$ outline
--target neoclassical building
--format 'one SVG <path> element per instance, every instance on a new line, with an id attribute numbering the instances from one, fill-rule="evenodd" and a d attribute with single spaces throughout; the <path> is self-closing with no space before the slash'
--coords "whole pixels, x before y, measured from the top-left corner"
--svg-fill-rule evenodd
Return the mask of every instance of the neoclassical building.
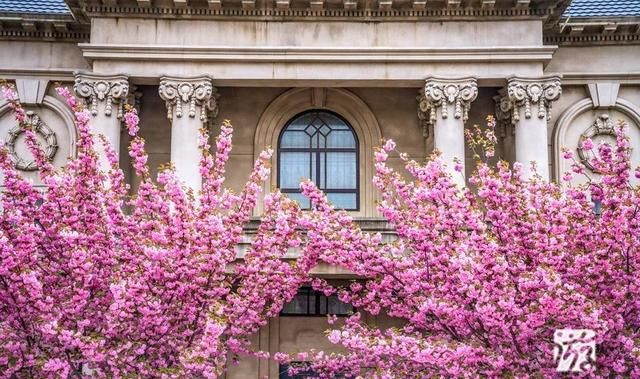
<path id="1" fill-rule="evenodd" d="M 139 108 L 142 136 L 146 139 L 152 170 L 170 160 L 189 187 L 199 189 L 197 136 L 199 127 L 208 127 L 215 133 L 222 120 L 229 119 L 235 127 L 234 146 L 228 169 L 228 186 L 239 188 L 248 176 L 254 159 L 266 147 L 274 147 L 273 174 L 264 191 L 279 188 L 306 205 L 296 189 L 300 178 L 313 178 L 336 205 L 351 212 L 366 229 L 391 233 L 375 209 L 376 194 L 371 183 L 373 172 L 372 151 L 382 138 L 394 138 L 400 150 L 420 161 L 437 148 L 450 168 L 459 160 L 468 175 L 473 169 L 473 161 L 464 139 L 464 129 L 474 124 L 484 124 L 486 116 L 494 113 L 499 121 L 497 156 L 511 162 L 536 162 L 538 173 L 547 180 L 558 180 L 569 166 L 559 154 L 563 146 L 584 157 L 579 147 L 581 139 L 607 140 L 617 119 L 627 122 L 633 147 L 640 147 L 640 0 L 116 0 L 0 0 L 0 76 L 14 83 L 52 163 L 60 167 L 75 154 L 76 133 L 70 112 L 53 90 L 58 82 L 75 90 L 92 111 L 94 128 L 105 135 L 120 152 L 120 162 L 135 191 L 137 180 L 132 176 L 120 119 L 123 104 L 129 103 Z M 336 300 L 303 288 L 295 302 L 256 336 L 256 345 L 263 350 L 296 352 L 308 349 L 331 349 L 322 332 L 328 327 L 323 314 L 350 311 Z M 35 166 L 4 102 L 0 102 L 0 136 L 12 151 L 17 168 L 37 182 Z M 287 378 L 280 366 L 270 361 L 246 360 L 231 369 L 228 378 Z M 324 266 L 316 274 L 340 281 L 349 274 Z M 640 148 L 632 149 L 634 164 L 640 164 Z M 464 176 L 456 174 L 459 185 L 464 185 Z M 380 317 L 380 325 L 394 322 Z M 391 159 L 399 167 L 399 156 Z"/>

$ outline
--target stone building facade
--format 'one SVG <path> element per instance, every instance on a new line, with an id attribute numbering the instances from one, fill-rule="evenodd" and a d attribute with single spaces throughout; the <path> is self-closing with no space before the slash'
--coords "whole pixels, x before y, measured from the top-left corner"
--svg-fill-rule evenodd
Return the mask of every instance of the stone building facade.
<path id="1" fill-rule="evenodd" d="M 71 114 L 54 91 L 55 83 L 71 86 L 92 110 L 94 127 L 119 148 L 121 165 L 135 190 L 137 183 L 131 172 L 120 117 L 123 103 L 134 104 L 140 111 L 142 136 L 146 139 L 152 170 L 170 160 L 189 186 L 199 189 L 197 135 L 199 127 L 208 126 L 214 134 L 221 121 L 229 118 L 235 127 L 234 146 L 228 169 L 228 185 L 237 189 L 243 184 L 257 155 L 267 146 L 279 150 L 272 160 L 275 173 L 264 189 L 291 187 L 289 182 L 300 176 L 317 178 L 340 205 L 349 210 L 369 230 L 390 232 L 375 209 L 372 151 L 382 138 L 394 138 L 400 150 L 419 161 L 438 148 L 451 169 L 457 158 L 469 176 L 474 164 L 464 140 L 464 128 L 485 122 L 486 115 L 495 114 L 499 120 L 497 157 L 525 164 L 535 160 L 541 177 L 557 181 L 568 167 L 559 154 L 563 146 L 580 154 L 580 140 L 587 137 L 606 141 L 616 120 L 626 120 L 633 146 L 640 146 L 640 3 L 636 0 L 223 0 L 0 0 L 0 77 L 13 81 L 53 163 L 59 167 L 75 154 L 76 135 Z M 276 318 L 256 336 L 256 345 L 264 350 L 297 352 L 307 349 L 332 349 L 322 332 L 327 326 L 320 310 Z M 0 102 L 0 136 L 13 151 L 17 167 L 37 182 L 33 164 L 4 102 Z M 246 360 L 231 369 L 228 378 L 285 377 L 274 362 Z M 348 274 L 325 266 L 316 273 L 336 280 L 348 278 Z M 640 147 L 632 150 L 634 164 L 640 164 Z M 383 318 L 376 321 L 383 325 L 394 322 Z M 455 174 L 461 186 L 465 177 Z M 317 304 L 331 299 L 313 299 Z M 391 159 L 399 167 L 399 156 Z"/>

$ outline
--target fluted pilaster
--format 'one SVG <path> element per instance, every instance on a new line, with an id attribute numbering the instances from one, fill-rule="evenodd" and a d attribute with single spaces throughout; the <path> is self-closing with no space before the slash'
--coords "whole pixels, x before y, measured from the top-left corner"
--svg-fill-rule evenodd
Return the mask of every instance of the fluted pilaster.
<path id="1" fill-rule="evenodd" d="M 110 143 L 116 154 L 119 154 L 120 146 L 121 122 L 124 105 L 127 101 L 129 93 L 129 84 L 127 75 L 109 75 L 93 73 L 75 73 L 74 91 L 79 98 L 83 99 L 92 115 L 92 120 L 91 125 L 95 138 L 95 148 L 98 153 L 100 160 L 100 165 L 103 170 L 108 170 L 110 167 L 102 143 L 96 138 L 100 135 L 104 135 Z"/>
<path id="2" fill-rule="evenodd" d="M 212 78 L 207 76 L 193 77 L 170 77 L 166 76 L 161 78 L 159 89 L 159 95 L 165 102 L 167 109 L 167 116 L 172 123 L 171 146 L 171 160 L 178 176 L 185 184 L 196 192 L 202 188 L 202 178 L 199 171 L 199 164 L 202 157 L 202 152 L 198 145 L 200 129 L 206 126 L 210 119 L 216 116 L 218 109 L 217 101 L 219 97 L 215 88 L 212 83 Z"/>
<path id="3" fill-rule="evenodd" d="M 423 128 L 432 129 L 434 136 L 434 147 L 442 153 L 442 159 L 452 173 L 454 179 L 459 185 L 464 186 L 464 172 L 465 150 L 464 124 L 468 119 L 468 114 L 472 102 L 477 98 L 478 92 L 476 79 L 472 77 L 456 78 L 428 77 L 425 82 L 424 92 L 418 99 L 419 104 L 418 117 L 423 124 Z M 462 167 L 462 174 L 454 171 L 456 160 Z"/>
<path id="4" fill-rule="evenodd" d="M 550 120 L 552 103 L 559 99 L 562 91 L 560 77 L 555 75 L 536 78 L 529 78 L 513 77 L 509 78 L 506 90 L 499 100 L 499 118 L 510 120 L 515 132 L 515 151 L 516 161 L 522 164 L 525 178 L 533 177 L 532 162 L 536 165 L 536 172 L 545 180 L 549 180 L 549 174 L 548 121 Z"/>

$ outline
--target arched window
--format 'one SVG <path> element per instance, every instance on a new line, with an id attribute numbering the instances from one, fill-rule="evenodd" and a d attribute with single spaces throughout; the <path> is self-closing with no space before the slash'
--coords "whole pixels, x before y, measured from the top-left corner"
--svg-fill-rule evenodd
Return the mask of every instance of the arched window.
<path id="1" fill-rule="evenodd" d="M 278 186 L 282 192 L 299 202 L 302 208 L 310 208 L 309 200 L 300 193 L 299 186 L 301 180 L 307 178 L 314 181 L 336 207 L 348 210 L 359 210 L 359 201 L 358 144 L 357 137 L 350 125 L 343 119 L 336 114 L 327 111 L 313 110 L 298 115 L 288 122 L 280 135 L 278 145 Z"/>

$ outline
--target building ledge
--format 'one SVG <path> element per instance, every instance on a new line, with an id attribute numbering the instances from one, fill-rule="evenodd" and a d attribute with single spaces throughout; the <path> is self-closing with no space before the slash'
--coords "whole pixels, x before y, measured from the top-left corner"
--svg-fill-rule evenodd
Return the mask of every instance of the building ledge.
<path id="1" fill-rule="evenodd" d="M 241 19 L 283 21 L 287 20 L 320 21 L 325 20 L 348 21 L 383 21 L 400 19 L 406 21 L 418 20 L 425 21 L 481 20 L 515 19 L 533 19 L 547 18 L 553 13 L 551 9 L 523 8 L 455 8 L 425 9 L 415 8 L 383 9 L 331 8 L 327 9 L 301 8 L 257 8 L 255 5 L 251 7 L 193 8 L 126 7 L 119 7 L 98 5 L 83 8 L 87 17 L 142 17 L 149 18 L 235 20 Z"/>

